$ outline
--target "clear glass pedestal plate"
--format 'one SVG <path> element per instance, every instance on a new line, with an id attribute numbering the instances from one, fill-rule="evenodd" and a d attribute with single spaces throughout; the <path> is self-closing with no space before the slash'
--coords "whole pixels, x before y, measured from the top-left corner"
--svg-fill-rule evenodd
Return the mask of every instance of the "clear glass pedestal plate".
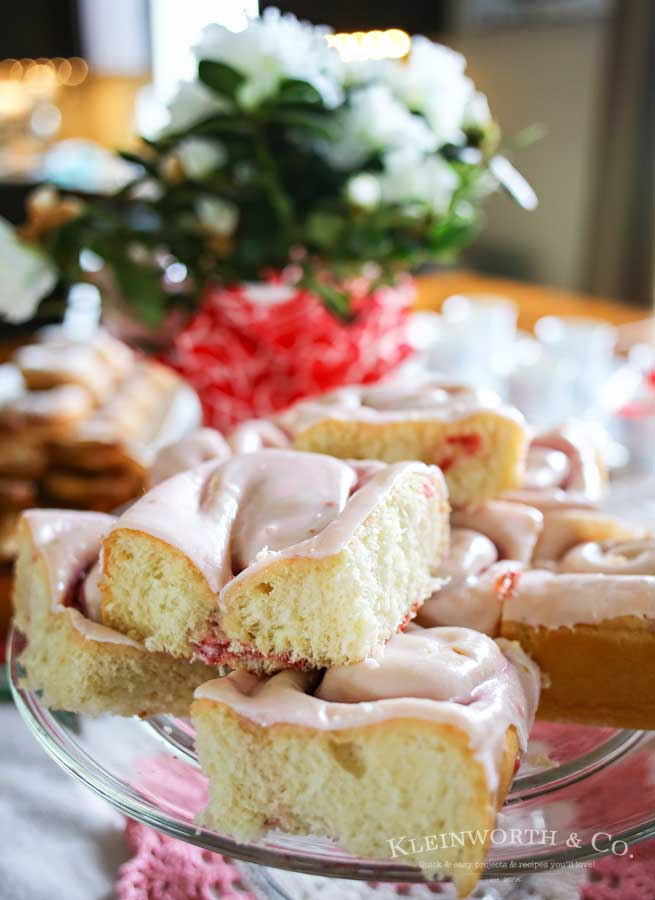
<path id="1" fill-rule="evenodd" d="M 206 780 L 198 766 L 190 723 L 164 715 L 147 720 L 110 717 L 93 718 L 49 711 L 41 704 L 39 696 L 21 686 L 19 656 L 22 638 L 14 629 L 9 635 L 7 658 L 9 680 L 15 703 L 34 736 L 58 764 L 126 815 L 172 836 L 263 869 L 250 869 L 254 879 L 274 897 L 290 897 L 288 879 L 276 876 L 276 870 L 368 882 L 425 883 L 422 871 L 402 865 L 402 857 L 368 861 L 348 854 L 325 839 L 287 835 L 274 831 L 251 843 L 238 843 L 228 836 L 201 827 L 194 822 L 206 799 Z M 583 862 L 612 851 L 622 855 L 631 844 L 655 836 L 655 733 L 557 724 L 537 723 L 532 733 L 527 757 L 511 788 L 494 833 L 484 879 L 500 879 Z"/>

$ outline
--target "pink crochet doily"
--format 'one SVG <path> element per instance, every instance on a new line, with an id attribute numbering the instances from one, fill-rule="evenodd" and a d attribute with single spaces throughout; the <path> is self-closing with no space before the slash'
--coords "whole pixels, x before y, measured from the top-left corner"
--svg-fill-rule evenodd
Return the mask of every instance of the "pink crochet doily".
<path id="1" fill-rule="evenodd" d="M 116 893 L 117 900 L 220 900 L 256 900 L 255 896 L 242 886 L 240 873 L 232 862 L 219 855 L 161 834 L 138 822 L 128 820 L 125 833 L 127 841 L 135 856 L 120 867 Z"/>
<path id="2" fill-rule="evenodd" d="M 655 841 L 649 841 L 636 847 L 624 856 L 608 855 L 595 862 L 588 872 L 587 883 L 580 888 L 580 900 L 655 900 Z"/>
<path id="3" fill-rule="evenodd" d="M 136 855 L 120 867 L 116 893 L 117 900 L 258 900 L 242 883 L 240 872 L 235 864 L 222 856 L 161 834 L 137 822 L 128 820 L 125 833 L 128 844 Z M 655 900 L 655 840 L 637 847 L 623 857 L 607 856 L 597 861 L 588 869 L 585 883 L 578 888 L 579 900 Z M 398 884 L 394 886 L 397 896 L 407 896 L 415 886 Z M 533 889 L 526 885 L 525 899 L 535 900 Z M 520 886 L 515 885 L 511 897 L 521 898 Z M 377 885 L 369 886 L 371 900 L 375 900 Z M 439 885 L 432 885 L 432 890 L 436 895 L 442 891 Z M 551 877 L 556 881 L 558 873 L 554 872 Z M 473 896 L 480 896 L 477 890 Z"/>

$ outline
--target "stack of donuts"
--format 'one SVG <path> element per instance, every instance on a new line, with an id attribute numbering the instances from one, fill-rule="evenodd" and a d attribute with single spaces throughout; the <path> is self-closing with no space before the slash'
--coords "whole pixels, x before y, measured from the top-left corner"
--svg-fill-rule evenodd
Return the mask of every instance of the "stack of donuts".
<path id="1" fill-rule="evenodd" d="M 12 493 L 27 508 L 37 499 L 47 504 L 101 511 L 114 509 L 140 493 L 147 470 L 160 447 L 178 439 L 199 423 L 197 398 L 172 371 L 152 361 L 138 360 L 131 349 L 99 328 L 87 341 L 70 337 L 63 327 L 49 327 L 38 333 L 36 342 L 22 347 L 13 355 L 15 392 L 0 402 L 0 472 L 5 480 L 3 499 Z"/>
<path id="2" fill-rule="evenodd" d="M 30 509 L 21 516 L 15 595 L 16 623 L 28 638 L 23 658 L 28 686 L 42 691 L 45 704 L 93 714 L 190 714 L 196 727 L 198 756 L 209 781 L 209 800 L 201 822 L 243 840 L 255 838 L 268 828 L 323 835 L 361 857 L 390 857 L 397 835 L 469 834 L 461 842 L 401 847 L 403 863 L 447 870 L 463 897 L 473 889 L 485 861 L 490 831 L 524 752 L 534 717 L 655 729 L 655 543 L 646 530 L 603 513 L 604 472 L 586 431 L 573 425 L 534 436 L 516 410 L 504 407 L 489 391 L 432 381 L 347 388 L 297 404 L 271 419 L 245 423 L 226 436 L 203 428 L 160 450 L 149 472 L 148 491 L 120 516 Z"/>
<path id="3" fill-rule="evenodd" d="M 0 367 L 0 568 L 10 580 L 10 565 L 15 553 L 15 533 L 19 512 L 37 505 L 103 511 L 113 510 L 142 492 L 146 473 L 160 446 L 178 439 L 199 424 L 199 405 L 194 393 L 171 371 L 151 361 L 139 361 L 127 346 L 99 328 L 85 340 L 73 338 L 63 325 L 40 330 L 34 343 L 18 348 L 11 363 Z"/>

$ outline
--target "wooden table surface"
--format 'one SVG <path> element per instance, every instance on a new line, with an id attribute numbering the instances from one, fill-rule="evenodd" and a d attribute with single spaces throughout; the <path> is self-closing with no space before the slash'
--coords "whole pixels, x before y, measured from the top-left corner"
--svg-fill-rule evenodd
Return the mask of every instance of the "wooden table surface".
<path id="1" fill-rule="evenodd" d="M 480 275 L 472 272 L 456 270 L 421 276 L 417 280 L 418 293 L 417 309 L 439 309 L 444 300 L 453 294 L 480 295 L 499 295 L 515 301 L 519 309 L 518 327 L 530 331 L 537 320 L 547 314 L 591 317 L 606 320 L 617 326 L 644 319 L 648 314 L 647 310 L 600 298 L 587 296 L 559 289 L 501 278 Z"/>

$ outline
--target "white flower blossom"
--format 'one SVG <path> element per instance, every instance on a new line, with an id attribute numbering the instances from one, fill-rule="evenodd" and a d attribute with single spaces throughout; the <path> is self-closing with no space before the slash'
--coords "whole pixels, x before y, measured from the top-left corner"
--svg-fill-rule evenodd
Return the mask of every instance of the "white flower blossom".
<path id="1" fill-rule="evenodd" d="M 453 169 L 439 155 L 421 156 L 407 148 L 394 151 L 386 156 L 384 171 L 380 178 L 380 187 L 383 201 L 407 207 L 427 207 L 432 213 L 439 215 L 446 212 L 459 181 Z"/>
<path id="2" fill-rule="evenodd" d="M 336 169 L 345 170 L 356 168 L 374 153 L 410 145 L 418 151 L 428 151 L 436 148 L 434 136 L 423 118 L 413 114 L 395 98 L 384 84 L 371 84 L 353 91 L 348 105 L 336 116 L 332 126 L 332 138 L 321 142 L 317 149 Z"/>
<path id="3" fill-rule="evenodd" d="M 345 86 L 350 87 L 361 86 L 372 83 L 392 83 L 394 75 L 394 71 L 400 64 L 394 60 L 384 59 L 382 60 L 358 60 L 344 63 L 343 78 Z"/>
<path id="4" fill-rule="evenodd" d="M 469 101 L 464 111 L 463 120 L 465 127 L 470 127 L 485 128 L 492 121 L 492 117 L 486 95 L 480 92 L 475 92 Z"/>
<path id="5" fill-rule="evenodd" d="M 422 36 L 414 36 L 412 42 L 409 58 L 405 64 L 392 67 L 388 71 L 389 82 L 393 91 L 410 109 L 423 114 L 435 135 L 438 147 L 448 142 L 461 142 L 465 112 L 475 92 L 474 84 L 464 73 L 466 61 L 462 55 L 442 45 L 437 44 Z"/>
<path id="6" fill-rule="evenodd" d="M 381 189 L 379 178 L 370 173 L 361 173 L 350 178 L 346 185 L 346 196 L 350 203 L 363 209 L 373 209 L 379 204 L 381 197 Z"/>
<path id="7" fill-rule="evenodd" d="M 239 216 L 238 208 L 234 204 L 219 197 L 206 196 L 200 198 L 196 204 L 196 212 L 199 220 L 205 229 L 214 235 L 222 237 L 228 237 L 232 235 L 237 227 Z"/>
<path id="8" fill-rule="evenodd" d="M 184 131 L 206 118 L 214 114 L 225 111 L 228 107 L 226 101 L 218 96 L 202 83 L 198 81 L 191 82 L 180 82 L 177 92 L 168 105 L 169 121 L 163 133 L 174 133 Z"/>
<path id="9" fill-rule="evenodd" d="M 0 219 L 0 270 L 2 274 L 0 281 L 0 316 L 14 323 L 24 322 L 33 316 L 39 303 L 55 286 L 57 279 L 55 267 L 41 251 L 19 240 L 12 226 L 5 219 Z"/>
<path id="10" fill-rule="evenodd" d="M 149 178 L 136 182 L 134 186 L 130 188 L 129 195 L 131 199 L 139 201 L 150 202 L 156 202 L 160 200 L 163 195 L 163 189 L 161 183 L 153 178 Z"/>
<path id="11" fill-rule="evenodd" d="M 258 18 L 251 21 L 245 30 L 235 33 L 215 23 L 204 28 L 200 42 L 194 49 L 197 59 L 218 61 L 240 72 L 245 79 L 238 89 L 237 100 L 245 109 L 253 109 L 275 93 L 283 80 L 294 79 L 305 81 L 319 93 L 325 105 L 331 108 L 336 106 L 342 101 L 342 62 L 336 50 L 328 46 L 324 36 L 331 32 L 329 28 L 312 26 L 290 14 L 281 15 L 278 10 L 269 8 Z"/>
<path id="12" fill-rule="evenodd" d="M 193 180 L 201 180 L 225 163 L 227 156 L 225 148 L 220 141 L 191 136 L 181 141 L 176 147 L 174 151 L 187 177 Z"/>

